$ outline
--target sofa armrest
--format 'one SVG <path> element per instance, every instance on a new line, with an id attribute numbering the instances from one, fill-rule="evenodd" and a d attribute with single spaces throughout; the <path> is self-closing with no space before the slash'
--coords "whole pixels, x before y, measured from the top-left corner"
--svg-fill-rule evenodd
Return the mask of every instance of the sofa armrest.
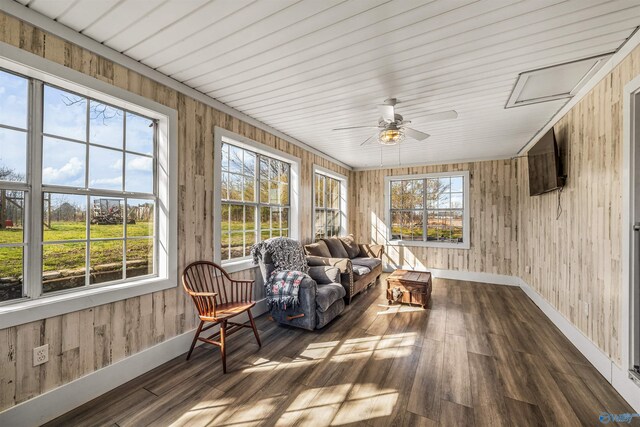
<path id="1" fill-rule="evenodd" d="M 330 258 L 314 256 L 308 256 L 307 261 L 309 266 L 330 266 L 337 267 L 340 271 L 341 274 L 350 273 L 352 272 L 352 264 L 350 259 L 346 258 Z"/>
<path id="2" fill-rule="evenodd" d="M 384 252 L 384 245 L 379 245 L 359 244 L 360 252 L 359 257 L 366 257 L 382 259 Z"/>

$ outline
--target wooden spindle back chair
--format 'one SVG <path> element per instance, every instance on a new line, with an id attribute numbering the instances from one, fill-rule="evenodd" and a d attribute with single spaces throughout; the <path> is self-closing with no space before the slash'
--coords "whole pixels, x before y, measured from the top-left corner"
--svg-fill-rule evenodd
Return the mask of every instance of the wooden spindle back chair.
<path id="1" fill-rule="evenodd" d="M 199 314 L 200 322 L 187 356 L 188 361 L 198 340 L 220 347 L 223 370 L 226 374 L 226 354 L 225 341 L 228 336 L 243 328 L 252 328 L 259 347 L 261 343 L 251 310 L 255 303 L 253 299 L 253 287 L 254 281 L 232 279 L 224 269 L 215 263 L 207 261 L 197 261 L 187 266 L 184 270 L 182 277 L 182 282 L 185 290 L 191 297 Z M 230 319 L 245 312 L 248 314 L 249 324 L 231 322 Z M 220 330 L 209 337 L 200 337 L 200 333 L 220 324 Z M 205 322 L 210 324 L 205 326 Z"/>

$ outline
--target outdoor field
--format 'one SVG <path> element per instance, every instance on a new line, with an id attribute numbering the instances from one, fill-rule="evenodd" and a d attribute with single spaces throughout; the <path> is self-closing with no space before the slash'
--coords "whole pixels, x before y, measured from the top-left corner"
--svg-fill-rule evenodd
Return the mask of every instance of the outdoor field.
<path id="1" fill-rule="evenodd" d="M 43 271 L 56 271 L 77 269 L 85 266 L 86 243 L 82 242 L 78 243 L 61 243 L 49 244 L 45 242 L 76 240 L 86 239 L 86 228 L 83 222 L 52 222 L 50 228 L 45 227 L 43 233 L 45 244 L 43 250 Z M 123 253 L 123 240 L 114 241 L 91 241 L 91 267 L 105 264 L 122 263 Z M 17 246 L 12 248 L 0 248 L 0 278 L 16 278 L 22 275 L 22 248 Z M 137 261 L 150 260 L 153 254 L 153 241 L 150 237 L 141 239 L 128 239 L 126 246 L 127 261 Z M 91 239 L 112 238 L 123 238 L 123 225 L 90 225 Z M 127 238 L 144 237 L 153 235 L 153 222 L 138 222 L 127 226 Z M 22 241 L 22 229 L 17 227 L 0 229 L 0 244 L 15 243 Z"/>

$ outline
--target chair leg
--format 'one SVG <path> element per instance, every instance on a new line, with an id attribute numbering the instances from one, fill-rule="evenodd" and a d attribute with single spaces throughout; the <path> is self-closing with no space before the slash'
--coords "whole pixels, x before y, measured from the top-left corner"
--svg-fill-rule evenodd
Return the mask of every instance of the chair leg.
<path id="1" fill-rule="evenodd" d="M 225 339 L 227 323 L 226 321 L 222 321 L 220 325 L 220 343 L 221 357 L 223 368 L 223 374 L 226 374 L 226 356 Z"/>
<path id="2" fill-rule="evenodd" d="M 193 340 L 187 356 L 186 360 L 189 360 L 198 338 L 201 332 L 202 328 L 204 324 L 204 321 L 200 321 L 200 323 L 198 327 Z"/>
<path id="3" fill-rule="evenodd" d="M 259 337 L 258 331 L 255 324 L 251 311 L 252 310 L 248 310 L 247 312 L 255 337 L 260 348 L 261 346 L 261 341 Z"/>

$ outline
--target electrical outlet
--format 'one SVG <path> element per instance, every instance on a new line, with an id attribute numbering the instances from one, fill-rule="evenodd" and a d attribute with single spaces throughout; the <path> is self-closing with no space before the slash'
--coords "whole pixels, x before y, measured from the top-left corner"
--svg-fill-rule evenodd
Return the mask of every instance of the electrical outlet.
<path id="1" fill-rule="evenodd" d="M 527 265 L 525 269 L 526 273 L 529 274 L 531 273 L 531 266 Z"/>
<path id="2" fill-rule="evenodd" d="M 34 367 L 42 364 L 48 361 L 48 344 L 38 347 L 34 348 L 33 351 L 33 365 Z"/>

